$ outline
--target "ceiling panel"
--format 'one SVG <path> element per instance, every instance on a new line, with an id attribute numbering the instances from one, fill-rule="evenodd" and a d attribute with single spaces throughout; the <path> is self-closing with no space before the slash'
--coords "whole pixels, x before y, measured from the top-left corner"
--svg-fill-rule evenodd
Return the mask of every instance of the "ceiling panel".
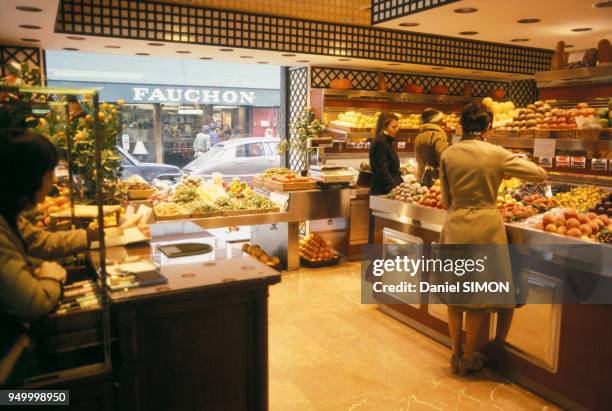
<path id="1" fill-rule="evenodd" d="M 596 47 L 600 39 L 612 39 L 612 7 L 598 8 L 593 5 L 603 0 L 542 0 L 538 1 L 528 0 L 462 0 L 462 1 L 439 7 L 389 21 L 376 26 L 411 31 L 511 44 L 551 49 L 561 40 L 577 49 Z M 461 14 L 454 11 L 459 8 L 476 8 L 477 12 Z M 522 24 L 517 21 L 525 19 L 540 19 L 538 23 Z M 571 30 L 589 27 L 592 30 L 575 32 Z M 513 42 L 512 39 L 529 39 L 523 42 Z M 462 35 L 461 32 L 478 32 L 471 35 Z M 401 24 L 416 24 L 417 26 L 406 27 Z"/>

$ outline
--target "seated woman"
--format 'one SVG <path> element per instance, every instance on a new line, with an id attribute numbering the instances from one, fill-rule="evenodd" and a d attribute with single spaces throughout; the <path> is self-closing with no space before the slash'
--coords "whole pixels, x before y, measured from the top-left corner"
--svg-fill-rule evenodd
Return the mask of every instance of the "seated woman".
<path id="1" fill-rule="evenodd" d="M 91 230 L 76 230 L 51 233 L 34 226 L 19 214 L 43 201 L 51 189 L 55 176 L 55 169 L 59 160 L 57 151 L 48 139 L 38 134 L 21 130 L 0 137 L 0 189 L 4 196 L 0 204 L 0 330 L 0 385 L 3 384 L 27 343 L 20 323 L 35 320 L 49 313 L 60 299 L 62 283 L 66 280 L 66 271 L 56 262 L 45 261 L 36 268 L 31 265 L 29 257 L 47 260 L 64 257 L 88 249 L 90 242 L 96 239 L 96 232 Z M 143 232 L 149 235 L 148 228 L 142 227 Z M 132 220 L 128 225 L 134 225 L 138 221 Z"/>

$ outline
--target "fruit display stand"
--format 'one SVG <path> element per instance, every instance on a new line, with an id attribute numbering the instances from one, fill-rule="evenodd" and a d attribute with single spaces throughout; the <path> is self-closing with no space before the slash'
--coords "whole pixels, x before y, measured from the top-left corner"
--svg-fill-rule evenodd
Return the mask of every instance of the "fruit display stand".
<path id="1" fill-rule="evenodd" d="M 608 388 L 611 376 L 603 377 L 581 367 L 575 367 L 575 363 L 596 364 L 605 363 L 612 353 L 612 332 L 607 325 L 612 315 L 612 305 L 565 304 L 529 304 L 515 310 L 510 331 L 504 340 L 494 338 L 502 333 L 495 316 L 485 322 L 482 338 L 483 346 L 493 340 L 484 353 L 495 362 L 497 371 L 568 409 L 597 409 L 600 404 L 610 403 L 612 396 Z M 506 227 L 509 243 L 526 245 L 529 253 L 520 258 L 531 292 L 537 295 L 556 295 L 563 292 L 564 284 L 575 284 L 578 278 L 592 285 L 610 286 L 609 267 L 605 261 L 612 251 L 612 245 L 595 243 L 539 230 L 521 224 L 509 223 Z M 383 232 L 398 232 L 399 239 L 403 233 L 419 238 L 426 243 L 438 242 L 447 211 L 372 195 L 369 202 L 374 219 L 374 244 L 383 243 Z M 450 345 L 445 305 L 431 304 L 424 296 L 420 305 L 395 304 L 387 305 L 388 300 L 378 306 L 380 310 L 446 345 Z M 580 245 L 594 247 L 602 261 L 593 261 L 572 251 L 573 271 L 557 264 L 569 256 L 556 256 L 552 258 L 540 249 L 550 250 L 553 245 L 562 245 L 565 250 L 580 249 Z M 589 341 L 597 341 L 598 350 L 584 350 Z M 579 386 L 589 389 L 575 389 Z"/>

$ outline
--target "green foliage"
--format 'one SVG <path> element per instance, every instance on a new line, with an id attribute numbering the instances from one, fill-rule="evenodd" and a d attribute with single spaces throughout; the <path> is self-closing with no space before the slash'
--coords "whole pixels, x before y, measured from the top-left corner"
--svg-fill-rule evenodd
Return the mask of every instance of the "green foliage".
<path id="1" fill-rule="evenodd" d="M 307 140 L 310 138 L 317 138 L 325 128 L 315 117 L 314 111 L 310 107 L 306 107 L 300 115 L 300 116 L 290 127 L 292 138 L 287 140 L 283 140 L 278 146 L 278 150 L 281 154 L 291 150 L 297 151 L 305 157 L 311 152 L 316 150 L 307 147 Z"/>

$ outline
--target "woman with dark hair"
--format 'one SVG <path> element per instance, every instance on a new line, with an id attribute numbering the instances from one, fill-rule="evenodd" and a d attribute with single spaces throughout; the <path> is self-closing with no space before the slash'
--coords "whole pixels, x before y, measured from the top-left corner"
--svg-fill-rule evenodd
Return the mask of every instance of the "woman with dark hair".
<path id="1" fill-rule="evenodd" d="M 34 226 L 21 216 L 22 212 L 32 208 L 38 203 L 43 201 L 51 189 L 55 178 L 55 169 L 59 160 L 57 151 L 51 142 L 43 136 L 27 131 L 16 131 L 0 137 L 0 192 L 4 193 L 0 206 L 0 323 L 2 331 L 0 339 L 0 385 L 4 382 L 27 343 L 20 323 L 34 320 L 47 314 L 57 303 L 61 295 L 61 286 L 66 277 L 66 271 L 58 263 L 45 261 L 36 268 L 29 261 L 30 257 L 46 260 L 64 257 L 88 249 L 90 242 L 96 239 L 96 232 L 91 230 L 75 230 L 51 233 Z M 136 224 L 137 220 L 131 220 L 125 227 Z M 149 231 L 143 227 L 145 234 Z"/>
<path id="2" fill-rule="evenodd" d="M 485 135 L 491 128 L 493 114 L 481 103 L 470 103 L 461 113 L 461 122 L 463 133 L 462 140 L 445 150 L 442 154 L 440 162 L 440 174 L 442 201 L 448 211 L 440 239 L 441 244 L 507 244 L 507 239 L 503 219 L 496 205 L 498 189 L 504 176 L 516 177 L 529 181 L 544 181 L 547 173 L 532 162 L 518 157 L 502 147 L 490 144 L 485 141 Z M 510 316 L 515 305 L 506 303 L 494 304 L 472 304 L 461 301 L 461 305 L 449 303 L 448 308 L 449 331 L 452 344 L 451 368 L 453 373 L 465 374 L 469 371 L 481 370 L 483 362 L 475 356 L 481 326 L 488 312 L 498 312 L 503 315 Z M 490 257 L 487 265 L 496 270 L 491 275 L 514 284 L 508 254 L 505 250 L 495 257 L 495 264 Z M 461 345 L 463 312 L 466 312 L 466 333 L 465 349 Z"/>
<path id="3" fill-rule="evenodd" d="M 399 158 L 393 146 L 393 142 L 396 137 L 399 130 L 399 120 L 397 116 L 392 113 L 382 113 L 377 122 L 375 135 L 375 139 L 372 144 L 369 153 L 369 159 L 372 172 L 371 193 L 373 195 L 388 194 L 393 188 L 402 183 Z"/>

